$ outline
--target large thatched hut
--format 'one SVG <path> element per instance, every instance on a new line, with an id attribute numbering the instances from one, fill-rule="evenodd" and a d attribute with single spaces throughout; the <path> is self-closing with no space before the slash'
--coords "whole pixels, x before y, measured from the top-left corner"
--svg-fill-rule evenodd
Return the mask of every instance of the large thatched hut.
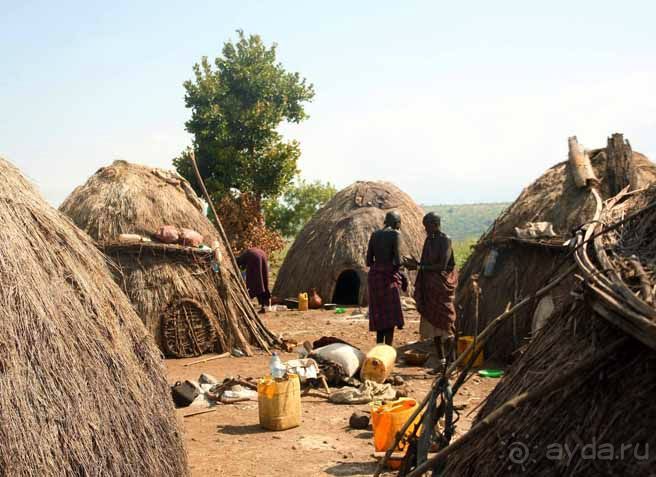
<path id="1" fill-rule="evenodd" d="M 423 211 L 412 199 L 393 184 L 386 182 L 358 181 L 339 192 L 318 211 L 302 230 L 291 247 L 278 274 L 273 294 L 281 298 L 293 297 L 300 293 L 314 287 L 325 300 L 347 305 L 367 305 L 367 268 L 365 263 L 368 241 L 372 232 L 382 227 L 386 213 L 393 210 L 398 211 L 402 218 L 401 228 L 402 236 L 401 254 L 419 258 L 425 235 L 422 223 Z"/>
<path id="2" fill-rule="evenodd" d="M 577 274 L 586 279 L 546 323 L 485 402 L 474 424 L 481 424 L 475 434 L 448 457 L 447 475 L 476 475 L 482 477 L 504 475 L 539 475 L 584 476 L 612 475 L 653 476 L 656 463 L 656 372 L 656 309 L 654 305 L 654 290 L 656 286 L 656 185 L 643 192 L 614 199 L 586 236 L 590 239 L 576 250 Z M 503 405 L 512 400 L 513 406 Z"/>
<path id="3" fill-rule="evenodd" d="M 461 272 L 456 301 L 459 317 L 458 325 L 460 334 L 475 335 L 512 303 L 535 292 L 552 273 L 568 251 L 563 245 L 571 231 L 592 219 L 595 208 L 594 201 L 586 188 L 577 186 L 571 161 L 565 161 L 554 166 L 521 193 L 514 203 L 498 217 L 488 232 L 481 237 Z M 606 148 L 587 151 L 596 178 L 600 181 L 599 190 L 605 199 L 612 196 L 629 184 L 636 191 L 656 180 L 656 166 L 643 155 L 634 151 L 621 134 L 614 134 L 608 141 Z M 513 352 L 523 344 L 568 297 L 573 281 L 571 277 L 546 296 L 517 313 L 488 343 L 486 350 L 488 356 L 506 360 L 512 358 Z M 518 236 L 516 229 L 536 222 L 549 222 L 555 234 L 548 233 L 541 237 L 539 231 L 536 238 Z M 471 282 L 476 277 L 482 293 L 478 296 Z M 496 255 L 496 263 L 491 267 L 492 260 Z"/>
<path id="4" fill-rule="evenodd" d="M 51 476 L 78 475 L 183 476 L 188 474 L 186 459 L 158 349 L 123 293 L 111 278 L 106 262 L 89 237 L 73 225 L 68 219 L 48 205 L 14 166 L 0 158 L 0 239 L 2 243 L 0 254 L 0 399 L 0 475 L 34 475 Z"/>
<path id="5" fill-rule="evenodd" d="M 84 185 L 77 187 L 61 205 L 60 210 L 97 241 L 99 247 L 115 263 L 114 276 L 133 304 L 137 312 L 162 349 L 168 356 L 179 357 L 193 356 L 212 351 L 225 352 L 237 348 L 250 356 L 252 344 L 265 350 L 277 340 L 264 325 L 251 304 L 227 243 L 203 213 L 203 205 L 187 181 L 175 173 L 122 161 L 116 161 L 109 166 L 99 169 Z M 133 234 L 150 239 L 164 225 L 191 229 L 203 235 L 203 243 L 213 249 L 140 241 L 120 241 L 121 234 Z"/>

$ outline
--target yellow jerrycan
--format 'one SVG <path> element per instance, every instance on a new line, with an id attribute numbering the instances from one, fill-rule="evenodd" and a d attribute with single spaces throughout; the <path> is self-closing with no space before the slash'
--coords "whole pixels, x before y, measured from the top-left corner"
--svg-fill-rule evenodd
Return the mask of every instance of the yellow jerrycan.
<path id="1" fill-rule="evenodd" d="M 261 379 L 257 385 L 259 421 L 261 426 L 266 429 L 274 431 L 281 431 L 299 426 L 301 422 L 301 406 L 300 383 L 298 375 L 292 374 L 288 374 L 286 379 L 274 379 L 269 376 Z"/>
<path id="2" fill-rule="evenodd" d="M 382 384 L 389 376 L 394 368 L 394 364 L 397 356 L 396 350 L 391 346 L 384 344 L 377 344 L 367 353 L 361 369 L 361 381 L 369 380 Z"/>
<path id="3" fill-rule="evenodd" d="M 308 311 L 309 307 L 308 293 L 304 292 L 303 293 L 299 293 L 298 298 L 298 310 L 301 311 Z"/>
<path id="4" fill-rule="evenodd" d="M 375 452 L 386 452 L 393 444 L 397 434 L 409 419 L 418 407 L 416 400 L 409 398 L 402 398 L 398 400 L 384 404 L 371 404 L 371 423 L 372 421 L 374 448 Z M 406 431 L 406 436 L 412 433 L 415 427 L 419 425 L 422 418 L 422 413 L 419 413 L 413 422 Z M 400 465 L 400 461 L 390 460 L 387 466 L 393 469 L 397 469 Z M 402 441 L 393 452 L 401 452 L 405 450 L 406 446 Z"/>

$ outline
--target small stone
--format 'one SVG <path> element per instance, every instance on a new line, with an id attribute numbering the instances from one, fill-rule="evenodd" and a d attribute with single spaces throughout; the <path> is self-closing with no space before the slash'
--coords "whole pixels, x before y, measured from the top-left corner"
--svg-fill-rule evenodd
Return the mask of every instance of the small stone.
<path id="1" fill-rule="evenodd" d="M 400 386 L 404 384 L 405 383 L 404 379 L 400 376 L 399 375 L 395 375 L 392 379 L 392 384 L 395 386 Z"/>
<path id="2" fill-rule="evenodd" d="M 273 435 L 272 438 L 274 439 L 278 439 L 278 440 L 282 439 L 281 437 L 277 435 Z"/>
<path id="3" fill-rule="evenodd" d="M 362 411 L 356 411 L 352 413 L 349 419 L 349 426 L 354 429 L 367 429 L 369 425 L 370 415 Z"/>
<path id="4" fill-rule="evenodd" d="M 297 446 L 294 445 L 290 448 L 293 450 L 297 450 Z"/>

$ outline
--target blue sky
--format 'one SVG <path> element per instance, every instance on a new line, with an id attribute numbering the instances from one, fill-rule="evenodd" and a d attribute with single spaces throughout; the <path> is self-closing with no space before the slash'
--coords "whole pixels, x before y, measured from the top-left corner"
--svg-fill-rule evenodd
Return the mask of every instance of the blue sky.
<path id="1" fill-rule="evenodd" d="M 307 107 L 311 118 L 300 125 L 282 126 L 285 136 L 300 140 L 303 152 L 300 165 L 304 178 L 329 180 L 341 188 L 358 179 L 390 179 L 422 203 L 450 203 L 512 200 L 522 188 L 553 164 L 566 158 L 568 135 L 576 134 L 585 147 L 601 147 L 612 132 L 624 132 L 634 148 L 656 159 L 656 2 L 491 2 L 391 1 L 163 2 L 12 2 L 0 0 L 0 55 L 3 64 L 0 79 L 0 154 L 15 163 L 35 182 L 52 205 L 58 205 L 71 190 L 99 168 L 118 158 L 165 168 L 190 141 L 183 124 L 190 114 L 184 106 L 182 82 L 192 76 L 191 66 L 203 56 L 218 56 L 224 41 L 235 38 L 238 27 L 279 45 L 279 59 L 289 70 L 298 71 L 316 86 L 316 99 Z"/>

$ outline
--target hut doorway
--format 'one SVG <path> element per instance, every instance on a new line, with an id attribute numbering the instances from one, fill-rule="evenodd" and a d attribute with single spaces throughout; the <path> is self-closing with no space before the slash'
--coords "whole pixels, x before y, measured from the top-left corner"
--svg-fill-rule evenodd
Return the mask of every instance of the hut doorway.
<path id="1" fill-rule="evenodd" d="M 341 305 L 356 305 L 359 303 L 360 287 L 360 279 L 356 271 L 352 270 L 343 270 L 338 278 L 333 296 L 333 303 Z"/>

